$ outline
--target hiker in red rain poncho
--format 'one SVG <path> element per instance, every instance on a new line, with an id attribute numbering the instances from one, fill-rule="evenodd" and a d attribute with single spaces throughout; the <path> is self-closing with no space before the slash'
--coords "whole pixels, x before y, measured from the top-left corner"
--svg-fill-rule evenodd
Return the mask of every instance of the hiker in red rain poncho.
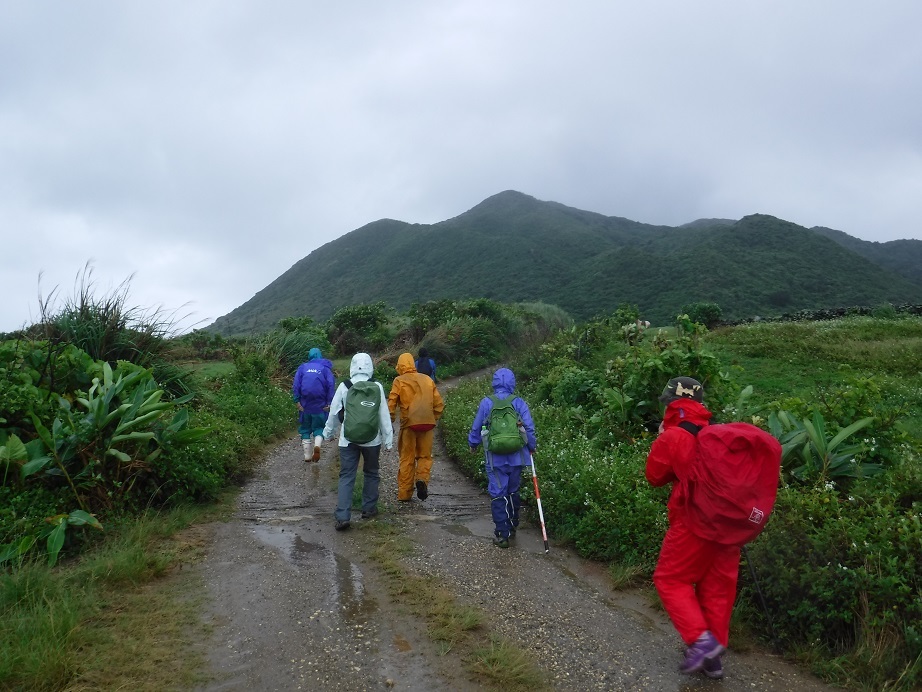
<path id="1" fill-rule="evenodd" d="M 673 488 L 668 504 L 669 528 L 664 539 L 653 580 L 663 605 L 679 634 L 688 647 L 679 671 L 689 674 L 702 670 L 710 678 L 722 678 L 723 670 L 720 656 L 728 644 L 729 624 L 735 598 L 740 556 L 740 547 L 723 545 L 700 538 L 690 531 L 685 520 L 686 491 L 683 482 L 695 457 L 696 435 L 680 425 L 685 422 L 700 427 L 707 426 L 712 415 L 703 404 L 703 386 L 689 376 L 670 379 L 660 398 L 666 407 L 659 435 L 652 445 L 646 464 L 646 478 L 654 487 L 672 483 Z"/>

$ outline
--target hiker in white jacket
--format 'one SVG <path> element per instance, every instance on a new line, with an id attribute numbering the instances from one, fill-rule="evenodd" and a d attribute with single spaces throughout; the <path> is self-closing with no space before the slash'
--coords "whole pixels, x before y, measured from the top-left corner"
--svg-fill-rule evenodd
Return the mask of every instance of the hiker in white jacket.
<path id="1" fill-rule="evenodd" d="M 350 526 L 352 497 L 360 456 L 363 463 L 364 482 L 362 492 L 362 519 L 369 519 L 378 514 L 379 462 L 382 444 L 388 452 L 393 448 L 393 430 L 383 386 L 376 381 L 372 382 L 381 393 L 377 401 L 377 427 L 361 436 L 368 440 L 354 441 L 349 439 L 347 431 L 352 429 L 348 418 L 350 406 L 349 389 L 364 389 L 354 387 L 355 384 L 370 381 L 374 371 L 373 361 L 368 353 L 358 353 L 353 356 L 350 367 L 350 379 L 340 384 L 333 397 L 323 435 L 326 440 L 332 439 L 339 421 L 344 423 L 339 441 L 340 467 L 338 501 L 334 515 L 336 530 L 344 530 Z M 364 400 L 363 407 L 372 408 L 375 404 L 373 396 Z M 374 425 L 374 416 L 365 421 L 366 428 Z M 353 414 L 358 420 L 359 414 Z"/>

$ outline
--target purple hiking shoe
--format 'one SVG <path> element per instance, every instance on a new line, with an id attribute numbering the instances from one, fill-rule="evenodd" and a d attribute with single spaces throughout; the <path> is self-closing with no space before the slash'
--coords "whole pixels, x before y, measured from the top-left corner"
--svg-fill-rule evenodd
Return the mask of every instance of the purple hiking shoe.
<path id="1" fill-rule="evenodd" d="M 684 674 L 691 674 L 703 669 L 706 661 L 712 660 L 718 657 L 725 649 L 709 631 L 705 631 L 693 644 L 686 649 L 684 662 L 680 666 L 679 671 Z"/>
<path id="2" fill-rule="evenodd" d="M 712 659 L 705 659 L 704 662 L 702 671 L 707 678 L 716 679 L 723 679 L 724 673 L 721 658 L 719 655 Z"/>

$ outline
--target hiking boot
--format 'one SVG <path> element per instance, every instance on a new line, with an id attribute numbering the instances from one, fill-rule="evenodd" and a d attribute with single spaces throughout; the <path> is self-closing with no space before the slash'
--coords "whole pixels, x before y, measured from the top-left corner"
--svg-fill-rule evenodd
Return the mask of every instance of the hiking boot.
<path id="1" fill-rule="evenodd" d="M 416 487 L 417 497 L 421 500 L 425 500 L 428 496 L 428 490 L 427 485 L 424 481 L 418 480 L 415 485 Z"/>
<path id="2" fill-rule="evenodd" d="M 517 531 L 517 527 L 515 526 L 510 527 L 510 532 L 509 539 L 515 539 L 516 537 Z"/>
<path id="3" fill-rule="evenodd" d="M 343 521 L 337 520 L 335 524 L 335 530 L 340 531 L 347 530 L 350 526 L 350 521 L 348 520 Z"/>
<path id="4" fill-rule="evenodd" d="M 319 462 L 321 454 L 321 450 L 320 447 L 315 445 L 312 456 L 312 461 L 315 462 Z"/>
<path id="5" fill-rule="evenodd" d="M 712 659 L 704 659 L 703 672 L 706 677 L 713 679 L 722 679 L 724 675 L 721 658 L 719 655 Z"/>
<path id="6" fill-rule="evenodd" d="M 493 544 L 499 548 L 503 548 L 504 549 L 509 548 L 509 542 L 508 538 L 500 536 L 495 536 L 493 540 Z"/>
<path id="7" fill-rule="evenodd" d="M 375 509 L 370 511 L 362 511 L 361 515 L 362 519 L 371 519 L 377 516 L 379 512 Z"/>
<path id="8" fill-rule="evenodd" d="M 686 649 L 684 662 L 680 666 L 679 671 L 684 674 L 691 674 L 703 669 L 706 661 L 717 658 L 725 649 L 709 631 L 705 631 L 693 644 Z"/>

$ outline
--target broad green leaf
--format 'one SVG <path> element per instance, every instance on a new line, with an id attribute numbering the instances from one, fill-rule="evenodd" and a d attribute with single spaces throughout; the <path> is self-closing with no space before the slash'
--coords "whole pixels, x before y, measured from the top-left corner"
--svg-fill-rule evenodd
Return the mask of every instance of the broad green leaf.
<path id="1" fill-rule="evenodd" d="M 127 411 L 131 408 L 131 403 L 124 403 L 114 410 L 108 414 L 105 418 L 103 425 L 107 425 L 112 422 L 115 418 L 123 415 Z"/>
<path id="2" fill-rule="evenodd" d="M 207 436 L 211 432 L 211 428 L 192 428 L 179 431 L 170 439 L 177 444 L 187 444 L 201 439 Z"/>
<path id="3" fill-rule="evenodd" d="M 803 422 L 804 428 L 809 439 L 813 446 L 821 457 L 825 455 L 825 440 L 821 435 L 815 424 L 805 419 Z M 809 446 L 805 447 L 805 451 L 807 450 Z"/>
<path id="4" fill-rule="evenodd" d="M 132 459 L 129 455 L 114 448 L 111 448 L 106 451 L 107 455 L 113 456 L 117 458 L 121 461 L 126 463 L 131 461 Z"/>
<path id="5" fill-rule="evenodd" d="M 34 413 L 30 413 L 30 417 L 37 432 L 47 448 L 53 452 L 55 451 L 55 446 L 51 434 L 38 417 Z"/>
<path id="6" fill-rule="evenodd" d="M 42 456 L 37 458 L 36 458 L 29 461 L 22 466 L 20 470 L 20 476 L 23 480 L 27 477 L 42 470 L 52 459 L 47 456 Z"/>
<path id="7" fill-rule="evenodd" d="M 868 417 L 855 422 L 840 431 L 829 443 L 829 447 L 830 451 L 834 450 L 840 443 L 855 432 L 866 427 L 875 421 L 872 417 Z"/>
<path id="8" fill-rule="evenodd" d="M 68 517 L 68 522 L 72 525 L 82 525 L 86 524 L 98 529 L 102 530 L 103 528 L 102 524 L 96 519 L 96 517 L 83 510 L 73 510 Z"/>
<path id="9" fill-rule="evenodd" d="M 0 447 L 0 460 L 7 461 L 25 461 L 28 457 L 27 449 L 18 436 L 14 434 L 9 436 L 4 446 Z"/>
<path id="10" fill-rule="evenodd" d="M 124 431 L 129 429 L 155 420 L 163 415 L 161 410 L 155 410 L 128 421 L 124 421 L 120 423 L 116 430 L 117 435 L 124 432 Z"/>
<path id="11" fill-rule="evenodd" d="M 145 414 L 150 407 L 158 404 L 164 392 L 162 389 L 157 389 L 151 393 L 145 401 L 141 404 L 140 408 Z M 164 402 L 163 407 L 169 407 L 170 403 Z"/>
<path id="12" fill-rule="evenodd" d="M 47 538 L 47 550 L 49 558 L 49 566 L 54 566 L 57 560 L 58 554 L 63 546 L 67 525 L 67 521 L 61 521 Z"/>
<path id="13" fill-rule="evenodd" d="M 151 440 L 155 435 L 151 432 L 140 432 L 137 431 L 125 434 L 120 434 L 113 436 L 111 442 L 116 442 L 126 440 Z"/>

